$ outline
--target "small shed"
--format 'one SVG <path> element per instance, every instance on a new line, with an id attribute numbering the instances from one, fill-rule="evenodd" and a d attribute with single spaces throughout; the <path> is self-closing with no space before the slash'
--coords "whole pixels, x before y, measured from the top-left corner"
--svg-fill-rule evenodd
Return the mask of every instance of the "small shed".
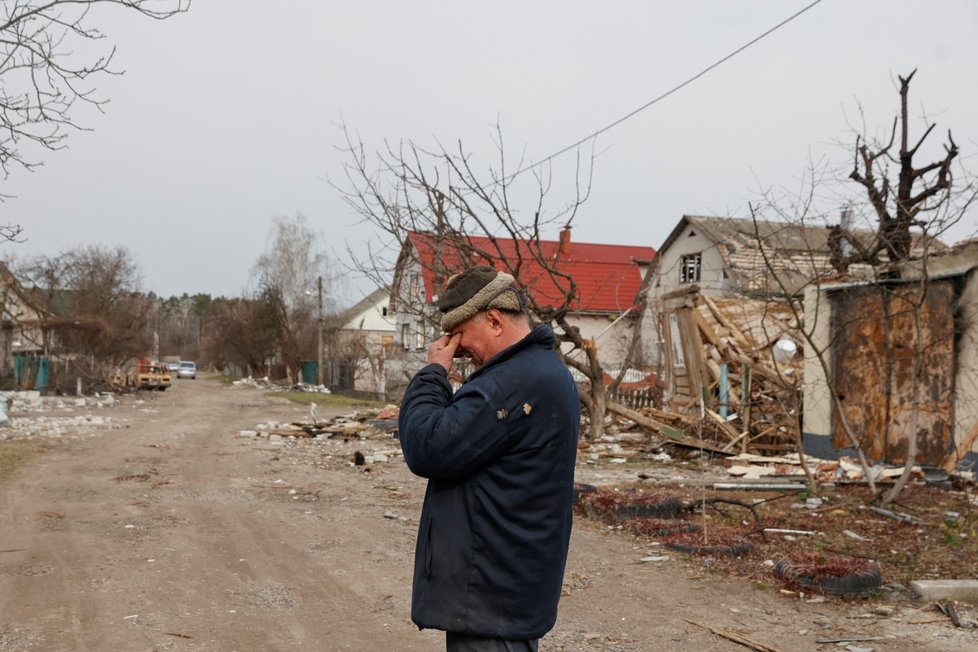
<path id="1" fill-rule="evenodd" d="M 865 282 L 824 284 L 806 293 L 806 323 L 812 334 L 811 344 L 806 347 L 804 439 L 806 451 L 823 457 L 851 453 L 857 444 L 871 460 L 897 464 L 905 464 L 913 447 L 915 462 L 948 468 L 978 461 L 975 442 L 978 437 L 978 243 L 973 243 L 906 265 L 900 278 Z"/>

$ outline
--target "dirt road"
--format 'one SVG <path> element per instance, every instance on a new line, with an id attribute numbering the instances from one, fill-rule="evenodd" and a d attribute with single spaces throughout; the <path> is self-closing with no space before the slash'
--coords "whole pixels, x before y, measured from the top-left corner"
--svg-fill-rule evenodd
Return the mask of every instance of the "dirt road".
<path id="1" fill-rule="evenodd" d="M 96 426 L 44 439 L 46 450 L 0 488 L 0 650 L 239 650 L 320 650 L 425 651 L 442 649 L 442 633 L 418 630 L 409 619 L 410 579 L 416 525 L 425 483 L 407 472 L 390 438 L 344 441 L 340 438 L 275 441 L 240 434 L 265 422 L 309 421 L 309 410 L 251 389 L 225 387 L 205 379 L 178 381 L 168 392 L 121 400 L 110 406 L 73 408 L 74 416 L 93 415 Z M 744 650 L 749 648 L 710 632 L 706 625 L 779 650 L 974 650 L 976 635 L 941 623 L 913 624 L 935 616 L 921 605 L 881 606 L 873 602 L 810 602 L 780 595 L 773 585 L 755 587 L 711 575 L 701 561 L 671 554 L 585 521 L 576 525 L 558 624 L 540 648 L 547 651 Z M 387 453 L 387 460 L 356 467 L 351 462 L 354 452 Z M 581 465 L 581 480 L 594 480 L 594 468 Z"/>

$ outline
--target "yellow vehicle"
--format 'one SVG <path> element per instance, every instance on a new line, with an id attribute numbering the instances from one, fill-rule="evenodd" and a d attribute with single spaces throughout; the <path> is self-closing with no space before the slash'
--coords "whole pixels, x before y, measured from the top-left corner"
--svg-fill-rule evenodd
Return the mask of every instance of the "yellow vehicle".
<path id="1" fill-rule="evenodd" d="M 171 384 L 171 378 L 164 364 L 144 358 L 138 358 L 132 366 L 128 368 L 125 374 L 116 378 L 116 384 L 121 386 L 144 390 L 156 390 L 165 391 Z"/>

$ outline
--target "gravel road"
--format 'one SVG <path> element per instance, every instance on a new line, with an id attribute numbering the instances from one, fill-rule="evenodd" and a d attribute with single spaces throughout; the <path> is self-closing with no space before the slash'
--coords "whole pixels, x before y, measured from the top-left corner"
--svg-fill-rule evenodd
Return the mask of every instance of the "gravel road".
<path id="1" fill-rule="evenodd" d="M 425 482 L 408 473 L 390 436 L 274 440 L 240 434 L 264 424 L 309 420 L 309 410 L 254 389 L 223 386 L 203 377 L 177 381 L 169 391 L 122 398 L 109 405 L 46 402 L 45 411 L 16 413 L 7 437 L 30 438 L 45 449 L 0 487 L 0 651 L 25 650 L 213 650 L 217 651 L 318 650 L 426 651 L 443 649 L 442 633 L 418 630 L 409 619 L 410 580 L 415 532 Z M 957 630 L 940 620 L 926 605 L 808 600 L 781 595 L 772 582 L 753 585 L 712 575 L 701 559 L 684 557 L 584 520 L 575 526 L 558 624 L 540 645 L 545 651 L 742 651 L 751 647 L 730 637 L 788 652 L 807 650 L 975 650 L 978 639 L 973 630 Z M 603 470 L 581 464 L 581 481 L 600 481 Z M 360 466 L 351 463 L 356 450 L 380 460 Z"/>

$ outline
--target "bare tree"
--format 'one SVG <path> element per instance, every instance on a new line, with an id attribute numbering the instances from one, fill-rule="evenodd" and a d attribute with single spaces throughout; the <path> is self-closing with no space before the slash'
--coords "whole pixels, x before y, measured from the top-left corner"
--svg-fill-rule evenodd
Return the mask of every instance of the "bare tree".
<path id="1" fill-rule="evenodd" d="M 510 173 L 501 132 L 497 125 L 495 143 L 498 156 L 496 167 L 480 174 L 461 142 L 453 150 L 440 146 L 431 152 L 411 142 L 389 146 L 369 158 L 361 141 L 353 139 L 346 128 L 346 185 L 336 187 L 362 219 L 385 235 L 385 249 L 371 250 L 366 258 L 351 254 L 356 269 L 382 285 L 389 284 L 396 263 L 385 253 L 405 251 L 409 232 L 426 233 L 435 249 L 431 270 L 439 285 L 460 269 L 448 269 L 445 260 L 451 258 L 457 267 L 486 263 L 513 275 L 530 289 L 528 307 L 535 321 L 553 326 L 564 363 L 591 380 L 581 392 L 581 400 L 590 417 L 591 436 L 602 435 L 606 408 L 604 373 L 595 342 L 585 339 L 570 317 L 580 293 L 574 279 L 562 269 L 560 254 L 542 238 L 547 230 L 571 226 L 580 206 L 586 201 L 590 190 L 593 156 L 586 163 L 585 173 L 581 175 L 581 160 L 577 161 L 572 195 L 554 207 L 546 207 L 552 187 L 551 168 L 533 168 L 533 175 Z M 546 296 L 534 293 L 530 269 L 555 291 Z M 420 318 L 433 319 L 433 313 L 418 306 Z M 523 170 L 525 161 L 519 159 L 515 170 Z M 532 179 L 532 184 L 519 184 L 523 179 Z M 411 308 L 398 305 L 398 310 Z"/>
<path id="2" fill-rule="evenodd" d="M 975 198 L 977 189 L 967 178 L 955 188 L 953 163 L 960 153 L 949 129 L 942 158 L 919 166 L 914 159 L 935 127 L 934 123 L 927 124 L 923 133 L 914 143 L 910 131 L 911 119 L 908 110 L 909 85 L 915 74 L 915 70 L 905 77 L 899 76 L 900 113 L 894 118 L 888 139 L 884 143 L 858 135 L 854 149 L 853 168 L 848 177 L 862 186 L 877 226 L 875 239 L 869 243 L 862 243 L 859 238 L 846 238 L 845 225 L 832 226 L 833 259 L 837 270 L 845 272 L 852 263 L 864 263 L 880 267 L 885 264 L 906 261 L 911 257 L 914 233 L 936 238 L 960 220 Z M 841 251 L 843 239 L 852 247 L 850 252 Z M 898 274 L 898 267 L 890 267 L 885 273 Z M 895 177 L 891 170 L 891 166 L 897 167 Z"/>
<path id="3" fill-rule="evenodd" d="M 293 380 L 297 381 L 302 359 L 315 359 L 317 329 L 312 328 L 316 320 L 322 318 L 321 312 L 332 311 L 335 301 L 333 287 L 337 281 L 332 272 L 330 259 L 324 248 L 321 235 L 310 227 L 306 217 L 299 213 L 291 218 L 282 216 L 273 218 L 266 250 L 259 258 L 255 266 L 260 292 L 276 299 L 276 313 L 279 324 L 277 344 L 279 353 L 286 362 Z M 323 297 L 319 296 L 320 278 L 324 284 Z"/>
<path id="4" fill-rule="evenodd" d="M 19 225 L 9 223 L 4 225 L 0 225 L 0 241 L 13 242 L 20 242 L 19 237 L 23 230 L 23 228 Z M 2 195 L 0 195 L 0 200 L 2 200 Z"/>
<path id="5" fill-rule="evenodd" d="M 152 343 L 152 325 L 156 315 L 156 302 L 140 291 L 138 267 L 129 251 L 123 247 L 112 249 L 90 246 L 71 250 L 53 258 L 38 258 L 26 267 L 25 276 L 42 288 L 49 312 L 56 316 L 46 326 L 57 333 L 53 350 L 55 383 L 73 382 L 76 377 L 84 379 L 90 384 L 108 384 L 121 366 L 131 358 L 150 355 Z"/>
<path id="6" fill-rule="evenodd" d="M 212 328 L 205 341 L 204 350 L 213 363 L 221 369 L 228 364 L 238 365 L 249 375 L 259 374 L 274 354 L 279 335 L 278 309 L 280 302 L 274 291 L 267 289 L 252 298 L 240 298 L 217 302 L 212 311 Z"/>
<path id="7" fill-rule="evenodd" d="M 101 76 L 119 74 L 112 66 L 115 48 L 93 49 L 91 44 L 101 42 L 106 36 L 90 22 L 90 10 L 97 5 L 115 5 L 155 19 L 165 19 L 189 9 L 190 0 L 9 0 L 3 3 L 3 12 L 0 16 L 0 168 L 5 179 L 15 165 L 31 171 L 42 164 L 37 157 L 22 151 L 25 143 L 49 151 L 61 149 L 69 131 L 84 129 L 75 119 L 75 104 L 83 103 L 102 111 L 107 100 L 98 96 L 93 82 Z M 91 52 L 87 57 L 79 52 Z"/>

